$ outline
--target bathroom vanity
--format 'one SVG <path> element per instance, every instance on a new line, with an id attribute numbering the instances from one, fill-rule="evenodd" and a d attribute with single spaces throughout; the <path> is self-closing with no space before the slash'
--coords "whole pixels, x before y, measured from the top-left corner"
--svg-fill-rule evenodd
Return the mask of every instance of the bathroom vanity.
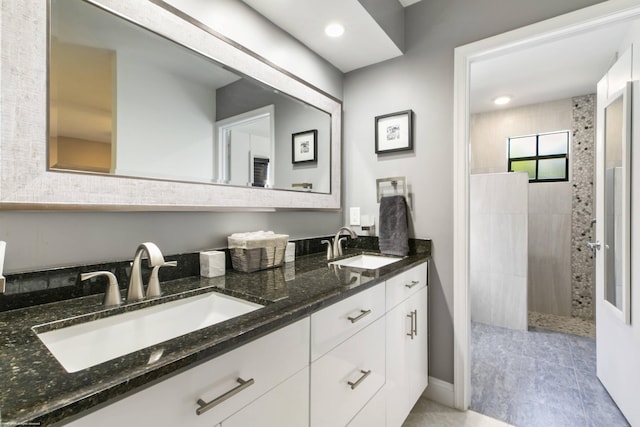
<path id="1" fill-rule="evenodd" d="M 3 347 L 0 359 L 5 369 L 0 370 L 0 380 L 5 388 L 1 404 L 2 422 L 16 423 L 37 422 L 47 425 L 153 425 L 228 426 L 259 425 L 297 426 L 376 425 L 399 426 L 427 385 L 427 270 L 429 254 L 409 255 L 394 263 L 374 270 L 328 265 L 323 253 L 305 256 L 281 268 L 247 274 L 230 271 L 223 277 L 213 278 L 190 277 L 163 283 L 164 299 L 183 298 L 201 293 L 220 292 L 260 303 L 264 307 L 225 321 L 73 373 L 67 372 L 33 332 L 48 322 L 69 318 L 107 316 L 109 311 L 99 307 L 100 296 L 92 296 L 0 313 Z M 156 299 L 111 310 L 134 310 L 161 302 Z M 352 256 L 362 252 L 350 248 L 345 256 Z"/>

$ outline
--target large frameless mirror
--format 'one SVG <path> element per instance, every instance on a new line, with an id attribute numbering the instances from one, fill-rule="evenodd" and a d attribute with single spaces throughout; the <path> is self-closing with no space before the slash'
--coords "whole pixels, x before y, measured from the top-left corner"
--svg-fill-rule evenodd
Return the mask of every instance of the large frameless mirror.
<path id="1" fill-rule="evenodd" d="M 604 299 L 618 311 L 626 322 L 630 321 L 630 178 L 631 172 L 630 167 L 631 129 L 630 114 L 631 82 L 624 89 L 611 97 L 604 109 L 604 198 Z"/>
<path id="2" fill-rule="evenodd" d="M 231 70 L 207 57 L 83 0 L 51 0 L 49 78 L 49 168 L 142 178 L 248 186 L 330 193 L 330 137 L 331 121 L 328 113 Z M 317 157 L 311 164 L 297 165 L 292 162 L 292 135 L 310 129 L 317 130 Z M 310 184 L 302 189 L 300 183 Z"/>

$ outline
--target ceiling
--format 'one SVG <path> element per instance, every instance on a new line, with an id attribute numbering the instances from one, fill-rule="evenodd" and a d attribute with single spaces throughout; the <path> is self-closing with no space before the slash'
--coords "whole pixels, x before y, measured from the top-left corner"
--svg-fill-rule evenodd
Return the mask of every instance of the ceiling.
<path id="1" fill-rule="evenodd" d="M 470 111 L 474 113 L 537 103 L 591 93 L 595 93 L 597 81 L 604 75 L 612 63 L 631 22 L 605 25 L 595 30 L 577 33 L 571 37 L 553 41 L 474 63 L 471 68 Z M 363 67 L 402 55 L 400 51 L 358 0 L 242 0 L 253 8 L 345 73 Z M 339 39 L 331 39 L 324 35 L 324 26 L 331 21 L 341 21 L 346 27 L 345 35 Z M 506 106 L 496 107 L 492 100 L 501 95 L 510 95 L 513 101 Z M 405 8 L 421 0 L 398 0 Z"/>
<path id="2" fill-rule="evenodd" d="M 617 52 L 630 27 L 638 21 L 626 21 L 621 23 L 609 24 L 589 31 L 585 31 L 563 38 L 474 63 L 471 64 L 470 112 L 475 113 L 489 111 L 501 108 L 509 108 L 594 93 L 598 82 L 615 60 Z M 509 104 L 499 107 L 492 103 L 495 98 L 504 95 L 510 96 L 512 100 Z"/>
<path id="3" fill-rule="evenodd" d="M 403 53 L 394 43 L 358 0 L 242 0 L 244 2 L 322 57 L 344 73 L 389 59 L 399 56 Z M 345 32 L 342 37 L 333 39 L 324 34 L 324 27 L 331 22 L 340 22 L 345 26 Z M 405 7 L 421 0 L 385 0 L 390 1 L 399 1 Z"/>

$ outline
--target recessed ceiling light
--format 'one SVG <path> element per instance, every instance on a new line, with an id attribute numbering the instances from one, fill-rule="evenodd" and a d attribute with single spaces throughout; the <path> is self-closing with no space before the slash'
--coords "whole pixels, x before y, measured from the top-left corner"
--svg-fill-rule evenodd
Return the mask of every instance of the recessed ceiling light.
<path id="1" fill-rule="evenodd" d="M 511 97 L 507 96 L 501 96 L 494 99 L 494 104 L 499 105 L 503 105 L 507 104 L 511 101 Z"/>
<path id="2" fill-rule="evenodd" d="M 325 28 L 325 34 L 330 37 L 335 37 L 333 38 L 339 37 L 343 35 L 345 31 L 345 29 L 343 25 L 339 23 L 329 23 Z"/>

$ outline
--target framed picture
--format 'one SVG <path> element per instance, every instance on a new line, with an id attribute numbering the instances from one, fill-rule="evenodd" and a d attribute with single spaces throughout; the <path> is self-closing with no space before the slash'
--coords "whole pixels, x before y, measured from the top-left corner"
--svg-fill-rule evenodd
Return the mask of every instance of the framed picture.
<path id="1" fill-rule="evenodd" d="M 408 150 L 413 150 L 412 129 L 412 110 L 398 112 L 375 117 L 375 151 L 377 154 L 384 153 Z"/>
<path id="2" fill-rule="evenodd" d="M 294 164 L 308 162 L 317 162 L 317 131 L 316 129 L 292 134 L 292 163 Z"/>

